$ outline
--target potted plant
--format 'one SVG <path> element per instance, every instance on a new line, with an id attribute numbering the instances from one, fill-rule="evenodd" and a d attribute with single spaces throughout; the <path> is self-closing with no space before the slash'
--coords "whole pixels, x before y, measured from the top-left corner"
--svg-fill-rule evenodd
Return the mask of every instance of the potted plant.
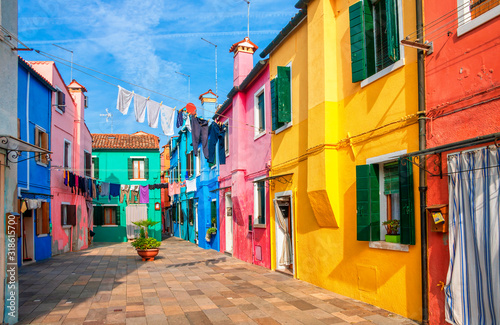
<path id="1" fill-rule="evenodd" d="M 209 242 L 211 241 L 211 236 L 216 234 L 217 232 L 217 228 L 213 227 L 212 227 L 207 230 L 206 239 L 206 241 Z"/>
<path id="2" fill-rule="evenodd" d="M 400 224 L 399 220 L 388 220 L 383 222 L 383 224 L 386 229 L 387 233 L 385 237 L 386 242 L 399 243 L 400 243 L 400 236 L 399 232 Z"/>
<path id="3" fill-rule="evenodd" d="M 131 244 L 136 250 L 139 256 L 141 256 L 143 261 L 153 261 L 155 256 L 159 253 L 159 247 L 162 243 L 154 238 L 149 238 L 148 233 L 148 227 L 153 226 L 159 223 L 158 221 L 143 220 L 141 221 L 133 222 L 136 226 L 140 227 L 140 234 L 138 239 L 134 240 Z"/>

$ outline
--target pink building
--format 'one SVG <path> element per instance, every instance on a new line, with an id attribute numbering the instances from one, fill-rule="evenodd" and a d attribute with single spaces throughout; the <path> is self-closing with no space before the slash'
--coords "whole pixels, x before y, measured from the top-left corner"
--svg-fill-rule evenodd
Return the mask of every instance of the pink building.
<path id="1" fill-rule="evenodd" d="M 228 125 L 228 135 L 226 141 L 226 165 L 220 165 L 220 250 L 230 253 L 235 257 L 247 262 L 270 268 L 271 264 L 270 235 L 269 191 L 263 180 L 269 175 L 271 152 L 271 113 L 269 69 L 267 60 L 258 62 L 253 68 L 253 54 L 258 47 L 247 38 L 231 46 L 230 52 L 234 52 L 234 86 L 228 95 L 228 99 L 216 112 L 221 115 L 219 120 Z"/>
<path id="2" fill-rule="evenodd" d="M 85 88 L 74 80 L 69 85 L 65 84 L 54 62 L 50 61 L 31 61 L 33 68 L 53 84 L 57 91 L 53 93 L 52 106 L 51 143 L 51 192 L 53 196 L 51 201 L 52 247 L 52 254 L 55 255 L 70 251 L 77 251 L 88 247 L 89 228 L 93 222 L 89 216 L 89 207 L 92 200 L 72 192 L 71 188 L 64 184 L 64 171 L 68 170 L 79 176 L 92 176 L 92 138 L 84 120 L 84 111 L 86 104 Z"/>

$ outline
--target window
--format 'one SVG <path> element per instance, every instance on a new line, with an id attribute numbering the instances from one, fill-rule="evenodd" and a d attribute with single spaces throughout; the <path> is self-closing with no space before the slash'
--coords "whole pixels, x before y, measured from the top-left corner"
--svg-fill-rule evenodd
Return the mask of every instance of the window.
<path id="1" fill-rule="evenodd" d="M 180 224 L 184 225 L 182 224 L 184 224 L 184 210 L 183 212 L 181 204 L 178 204 L 179 214 Z"/>
<path id="2" fill-rule="evenodd" d="M 36 210 L 36 234 L 39 235 L 49 234 L 50 232 L 50 207 L 48 202 L 42 202 L 41 207 Z"/>
<path id="3" fill-rule="evenodd" d="M 190 225 L 194 225 L 194 199 L 189 199 L 188 202 L 188 220 Z"/>
<path id="4" fill-rule="evenodd" d="M 399 15 L 398 0 L 362 0 L 349 7 L 350 20 L 351 56 L 352 82 L 356 82 L 361 81 L 390 66 L 400 60 L 400 44 Z"/>
<path id="5" fill-rule="evenodd" d="M 57 90 L 55 93 L 55 105 L 57 109 L 64 113 L 65 111 L 66 106 L 65 103 L 65 95 L 61 90 Z"/>
<path id="6" fill-rule="evenodd" d="M 217 228 L 217 211 L 216 200 L 212 200 L 214 201 L 211 201 L 211 227 Z"/>
<path id="7" fill-rule="evenodd" d="M 188 153 L 186 157 L 187 159 L 187 169 L 186 174 L 187 172 L 187 178 L 191 178 L 194 174 L 194 151 L 192 151 Z"/>
<path id="8" fill-rule="evenodd" d="M 200 176 L 201 174 L 201 151 L 202 150 L 198 149 L 198 155 L 196 157 L 196 176 Z"/>
<path id="9" fill-rule="evenodd" d="M 459 36 L 469 31 L 494 18 L 500 14 L 500 0 L 457 0 L 458 16 L 458 26 L 457 35 Z"/>
<path id="10" fill-rule="evenodd" d="M 270 81 L 271 95 L 272 123 L 272 130 L 275 131 L 291 122 L 291 68 L 288 66 L 277 66 L 277 77 Z"/>
<path id="11" fill-rule="evenodd" d="M 356 166 L 356 192 L 357 214 L 357 240 L 362 241 L 377 241 L 381 240 L 381 233 L 385 235 L 385 229 L 382 225 L 383 221 L 395 220 L 399 220 L 401 240 L 401 244 L 415 244 L 415 225 L 414 206 L 413 185 L 412 164 L 402 158 L 397 161 L 383 161 L 378 163 Z"/>
<path id="12" fill-rule="evenodd" d="M 37 126 L 35 128 L 35 146 L 48 150 L 49 149 L 49 145 L 48 134 L 42 129 Z M 38 153 L 36 154 L 35 155 L 35 160 L 40 163 L 47 165 L 48 163 L 47 154 Z"/>
<path id="13" fill-rule="evenodd" d="M 63 203 L 62 205 L 61 203 L 61 225 L 64 226 L 69 225 L 76 226 L 76 206 Z"/>
<path id="14" fill-rule="evenodd" d="M 254 183 L 254 225 L 266 225 L 266 193 L 265 182 L 261 181 L 263 182 L 258 182 Z"/>
<path id="15" fill-rule="evenodd" d="M 92 158 L 90 153 L 86 151 L 84 151 L 84 170 L 85 176 L 90 177 L 91 177 L 92 167 Z"/>
<path id="16" fill-rule="evenodd" d="M 149 177 L 149 159 L 144 157 L 131 157 L 129 158 L 128 159 L 128 172 L 129 170 L 128 177 L 130 179 L 143 179 L 147 180 Z"/>
<path id="17" fill-rule="evenodd" d="M 260 136 L 265 133 L 266 126 L 265 123 L 265 88 L 263 85 L 254 96 L 254 135 L 256 138 Z"/>
<path id="18" fill-rule="evenodd" d="M 99 157 L 94 156 L 93 158 L 92 156 L 92 167 L 91 174 L 93 178 L 98 179 L 99 179 Z"/>
<path id="19" fill-rule="evenodd" d="M 226 158 L 228 156 L 230 151 L 229 150 L 229 135 L 228 120 L 225 124 L 224 122 L 224 144 Z"/>
<path id="20" fill-rule="evenodd" d="M 63 162 L 64 166 L 62 167 L 66 168 L 66 169 L 71 167 L 71 142 L 70 142 L 66 140 L 64 142 L 64 158 Z"/>
<path id="21" fill-rule="evenodd" d="M 94 206 L 94 226 L 113 226 L 120 225 L 120 208 L 117 206 Z"/>

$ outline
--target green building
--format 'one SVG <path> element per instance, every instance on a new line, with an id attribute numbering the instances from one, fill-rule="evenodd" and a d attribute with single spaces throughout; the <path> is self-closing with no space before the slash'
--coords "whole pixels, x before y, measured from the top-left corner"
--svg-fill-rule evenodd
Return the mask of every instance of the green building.
<path id="1" fill-rule="evenodd" d="M 160 183 L 160 161 L 159 140 L 157 136 L 143 132 L 138 132 L 133 134 L 92 134 L 92 172 L 95 178 L 103 182 L 132 186 L 140 185 L 144 186 Z M 93 228 L 94 233 L 93 242 L 125 242 L 138 236 L 139 229 L 131 222 L 146 219 L 160 222 L 149 230 L 149 236 L 161 241 L 161 190 L 157 189 L 149 189 L 149 200 L 146 204 L 131 200 L 131 191 L 121 200 L 122 195 L 110 198 L 101 196 L 93 202 L 94 211 Z M 142 194 L 140 202 L 147 197 Z"/>

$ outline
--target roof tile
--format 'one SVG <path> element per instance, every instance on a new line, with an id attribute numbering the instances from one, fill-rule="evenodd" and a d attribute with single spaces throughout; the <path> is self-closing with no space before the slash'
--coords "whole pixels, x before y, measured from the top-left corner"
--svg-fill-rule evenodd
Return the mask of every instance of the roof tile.
<path id="1" fill-rule="evenodd" d="M 133 134 L 92 134 L 93 143 L 92 144 L 93 149 L 132 149 L 136 150 L 141 149 L 147 150 L 151 149 L 155 149 L 159 150 L 159 137 L 141 131 Z"/>

